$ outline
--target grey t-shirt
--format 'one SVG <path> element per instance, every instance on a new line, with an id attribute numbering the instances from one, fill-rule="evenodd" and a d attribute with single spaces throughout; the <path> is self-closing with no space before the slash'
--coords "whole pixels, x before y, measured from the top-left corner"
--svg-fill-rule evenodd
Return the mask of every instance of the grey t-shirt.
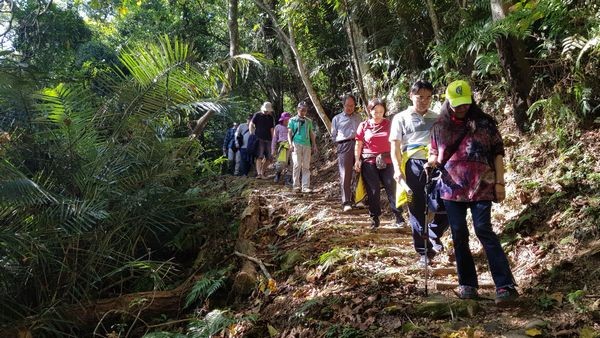
<path id="1" fill-rule="evenodd" d="M 389 140 L 390 142 L 398 140 L 401 141 L 402 149 L 403 152 L 421 146 L 428 146 L 430 143 L 430 131 L 432 126 L 439 116 L 439 114 L 429 110 L 427 112 L 424 116 L 416 112 L 412 106 L 397 114 L 393 117 Z M 419 152 L 411 157 L 417 159 L 427 159 L 427 152 Z"/>
<path id="2" fill-rule="evenodd" d="M 355 138 L 357 129 L 362 120 L 359 114 L 355 112 L 351 115 L 347 115 L 344 111 L 334 116 L 332 122 L 332 126 L 331 135 L 334 142 L 338 142 L 353 139 Z"/>

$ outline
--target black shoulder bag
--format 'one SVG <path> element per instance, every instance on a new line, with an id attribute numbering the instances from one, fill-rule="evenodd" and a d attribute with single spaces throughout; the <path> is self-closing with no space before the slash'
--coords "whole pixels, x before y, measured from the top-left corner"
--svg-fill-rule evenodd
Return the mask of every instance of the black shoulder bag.
<path id="1" fill-rule="evenodd" d="M 456 142 L 449 148 L 447 148 L 448 154 L 447 159 L 443 160 L 438 167 L 434 168 L 429 174 L 426 170 L 427 178 L 425 188 L 428 210 L 433 213 L 441 213 L 439 214 L 447 213 L 441 195 L 441 190 L 443 170 L 444 167 L 447 162 L 455 153 L 467 134 L 468 128 L 465 128 L 465 130 Z"/>

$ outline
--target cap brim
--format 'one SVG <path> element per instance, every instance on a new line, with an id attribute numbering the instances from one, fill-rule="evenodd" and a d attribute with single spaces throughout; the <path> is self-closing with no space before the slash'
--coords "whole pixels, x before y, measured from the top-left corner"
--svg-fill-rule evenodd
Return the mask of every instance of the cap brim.
<path id="1" fill-rule="evenodd" d="M 459 97 L 457 98 L 449 99 L 449 102 L 452 107 L 455 107 L 467 104 L 472 104 L 472 98 L 470 97 Z"/>

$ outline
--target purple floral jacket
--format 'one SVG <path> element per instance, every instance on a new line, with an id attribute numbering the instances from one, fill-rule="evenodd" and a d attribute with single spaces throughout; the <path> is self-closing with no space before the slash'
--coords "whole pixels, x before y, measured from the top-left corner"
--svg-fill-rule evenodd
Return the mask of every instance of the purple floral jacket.
<path id="1" fill-rule="evenodd" d="M 437 156 L 438 163 L 443 163 L 443 160 L 447 160 L 442 178 L 441 199 L 463 202 L 494 200 L 495 178 L 494 160 L 497 155 L 504 155 L 503 141 L 495 123 L 491 118 L 481 118 L 466 121 L 451 119 L 445 123 L 436 121 L 431 131 L 431 144 L 430 155 Z M 466 134 L 455 152 L 447 159 L 447 150 L 464 134 L 466 129 Z"/>

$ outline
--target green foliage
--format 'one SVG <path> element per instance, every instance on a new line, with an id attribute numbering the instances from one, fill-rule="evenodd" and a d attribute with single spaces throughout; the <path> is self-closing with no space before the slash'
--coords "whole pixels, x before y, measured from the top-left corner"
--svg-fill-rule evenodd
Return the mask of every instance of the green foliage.
<path id="1" fill-rule="evenodd" d="M 256 321 L 256 317 L 251 315 L 238 318 L 234 318 L 232 314 L 227 310 L 223 310 L 215 309 L 206 314 L 204 317 L 192 320 L 188 326 L 185 334 L 170 332 L 154 332 L 148 333 L 143 336 L 145 338 L 178 338 L 182 337 L 197 338 L 210 338 L 227 331 L 230 326 L 237 323 L 248 321 L 252 322 Z"/>
<path id="2" fill-rule="evenodd" d="M 196 282 L 192 288 L 186 299 L 184 307 L 188 307 L 198 300 L 200 298 L 207 299 L 212 295 L 219 289 L 224 286 L 224 285 L 229 273 L 233 268 L 231 265 L 225 268 L 215 271 L 207 272 L 205 276 L 201 279 Z"/>
<path id="3" fill-rule="evenodd" d="M 188 337 L 197 338 L 209 338 L 227 329 L 228 326 L 237 322 L 237 320 L 227 311 L 215 309 L 207 314 L 204 318 L 191 322 L 188 328 Z"/>
<path id="4" fill-rule="evenodd" d="M 571 107 L 571 105 L 565 103 L 563 100 L 564 95 L 557 93 L 548 98 L 539 100 L 531 105 L 527 112 L 528 116 L 533 120 L 536 113 L 539 113 L 543 119 L 543 125 L 547 131 L 551 130 L 556 133 L 555 141 L 557 146 L 561 148 L 565 148 L 570 145 L 570 141 L 577 131 L 577 127 L 582 119 Z M 538 119 L 532 126 L 532 130 L 540 130 L 540 123 Z"/>
<path id="5" fill-rule="evenodd" d="M 335 337 L 344 338 L 360 338 L 365 337 L 364 333 L 358 329 L 348 326 L 334 325 L 329 328 L 325 334 L 325 337 L 331 338 Z"/>
<path id="6" fill-rule="evenodd" d="M 577 290 L 567 294 L 567 300 L 575 307 L 577 311 L 581 312 L 585 312 L 590 311 L 584 303 L 584 297 L 587 293 L 583 290 Z"/>
<path id="7" fill-rule="evenodd" d="M 322 271 L 326 271 L 340 262 L 344 261 L 352 255 L 345 249 L 335 247 L 331 250 L 320 255 L 317 262 L 321 265 L 320 268 Z"/>
<path id="8" fill-rule="evenodd" d="M 72 68 L 78 46 L 90 40 L 92 35 L 90 30 L 74 8 L 63 8 L 53 3 L 26 1 L 15 12 L 16 24 L 15 35 L 12 44 L 19 53 L 21 62 L 34 67 L 45 74 L 54 77 L 63 78 L 67 77 L 70 69 Z"/>
<path id="9" fill-rule="evenodd" d="M 536 304 L 541 310 L 546 311 L 551 310 L 556 305 L 557 301 L 552 297 L 546 294 L 544 294 L 537 298 L 536 303 Z"/>
<path id="10" fill-rule="evenodd" d="M 120 293 L 163 289 L 173 282 L 178 271 L 177 263 L 170 260 L 176 247 L 168 245 L 183 228 L 192 222 L 192 211 L 205 201 L 196 194 L 186 193 L 197 177 L 198 160 L 204 149 L 195 139 L 171 137 L 187 108 L 197 111 L 203 106 L 218 109 L 224 105 L 210 102 L 216 86 L 223 78 L 218 66 L 195 64 L 190 45 L 164 38 L 159 44 L 125 48 L 121 55 L 125 69 L 102 82 L 105 97 L 99 98 L 84 86 L 61 84 L 35 93 L 34 128 L 21 133 L 15 133 L 0 165 L 0 222 L 5 225 L 0 230 L 0 256 L 3 279 L 0 285 L 0 302 L 13 305 L 13 311 L 2 311 L 0 318 L 5 324 L 35 318 L 35 332 L 49 331 L 70 332 L 72 324 L 66 323 L 57 315 L 43 315 L 56 311 L 57 304 L 76 304 Z M 222 281 L 216 278 L 211 286 L 196 289 L 198 295 L 210 295 Z"/>

